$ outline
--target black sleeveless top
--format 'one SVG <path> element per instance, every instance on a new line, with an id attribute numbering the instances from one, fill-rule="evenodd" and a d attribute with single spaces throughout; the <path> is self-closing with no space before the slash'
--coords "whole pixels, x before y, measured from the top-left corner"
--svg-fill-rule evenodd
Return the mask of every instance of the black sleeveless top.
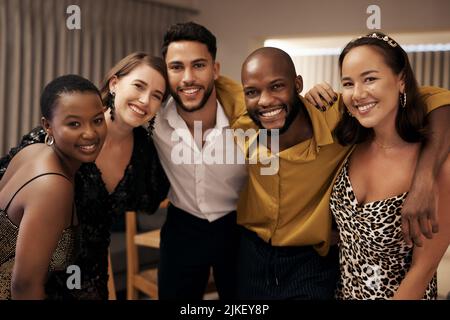
<path id="1" fill-rule="evenodd" d="M 59 173 L 44 173 L 33 178 L 24 183 L 13 195 L 4 209 L 0 209 L 0 300 L 11 299 L 11 276 L 14 265 L 17 238 L 20 226 L 16 226 L 9 218 L 7 212 L 15 196 L 27 185 L 40 177 L 48 175 L 57 175 L 69 180 L 67 177 Z M 76 254 L 78 241 L 78 227 L 73 225 L 74 210 L 72 212 L 71 226 L 63 230 L 61 237 L 53 254 L 49 266 L 49 273 L 57 271 L 65 271 L 68 266 L 74 262 Z"/>
<path id="2" fill-rule="evenodd" d="M 169 182 L 162 167 L 152 140 L 148 137 L 147 132 L 143 127 L 133 128 L 134 144 L 131 158 L 123 177 L 113 192 L 109 194 L 102 179 L 100 170 L 96 167 L 95 163 L 84 163 L 77 172 L 75 178 L 75 203 L 77 216 L 80 229 L 80 251 L 74 263 L 81 268 L 81 289 L 66 290 L 60 291 L 51 289 L 65 288 L 67 279 L 70 275 L 63 272 L 53 272 L 48 282 L 48 294 L 53 299 L 104 299 L 108 299 L 107 283 L 108 279 L 108 250 L 110 242 L 112 225 L 123 218 L 126 210 L 154 213 L 158 208 L 161 201 L 166 198 L 169 187 Z M 22 149 L 31 144 L 44 142 L 45 132 L 41 127 L 37 127 L 23 137 L 21 143 L 0 160 L 0 180 L 12 158 Z"/>

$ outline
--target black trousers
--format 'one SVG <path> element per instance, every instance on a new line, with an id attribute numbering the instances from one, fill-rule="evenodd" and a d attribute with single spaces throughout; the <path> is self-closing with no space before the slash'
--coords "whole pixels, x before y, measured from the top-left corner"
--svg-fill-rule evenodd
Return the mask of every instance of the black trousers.
<path id="1" fill-rule="evenodd" d="M 201 300 L 205 291 L 211 266 L 220 299 L 235 299 L 236 286 L 236 257 L 237 237 L 236 212 L 232 212 L 213 222 L 198 218 L 174 206 L 169 206 L 168 210 L 167 219 L 161 230 L 160 257 L 158 276 L 159 300 Z"/>
<path id="2" fill-rule="evenodd" d="M 265 242 L 254 233 L 243 227 L 239 227 L 238 272 L 237 299 L 261 299 L 265 300 L 286 299 L 313 299 L 318 300 L 333 299 L 339 275 L 338 246 L 331 247 L 328 255 L 324 258 L 316 252 L 312 246 L 286 247 L 275 247 Z"/>

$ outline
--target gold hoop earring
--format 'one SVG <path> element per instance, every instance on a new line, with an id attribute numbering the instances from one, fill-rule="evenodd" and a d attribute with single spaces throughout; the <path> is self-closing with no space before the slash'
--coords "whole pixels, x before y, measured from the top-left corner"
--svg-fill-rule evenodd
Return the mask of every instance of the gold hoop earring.
<path id="1" fill-rule="evenodd" d="M 50 135 L 47 133 L 44 140 L 45 144 L 48 144 L 46 145 L 50 146 L 54 144 L 54 137 Z"/>

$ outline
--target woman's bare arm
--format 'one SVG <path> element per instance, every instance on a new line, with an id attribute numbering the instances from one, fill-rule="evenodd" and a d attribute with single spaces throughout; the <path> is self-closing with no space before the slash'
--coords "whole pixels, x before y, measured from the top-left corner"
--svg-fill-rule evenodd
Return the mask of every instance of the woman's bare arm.
<path id="1" fill-rule="evenodd" d="M 13 299 L 45 299 L 45 285 L 50 261 L 63 231 L 70 223 L 70 218 L 72 213 L 73 195 L 73 185 L 65 178 L 55 175 L 48 175 L 31 182 L 17 197 L 17 201 L 23 204 L 24 213 L 20 225 L 16 248 L 15 263 L 12 275 L 11 291 Z"/>

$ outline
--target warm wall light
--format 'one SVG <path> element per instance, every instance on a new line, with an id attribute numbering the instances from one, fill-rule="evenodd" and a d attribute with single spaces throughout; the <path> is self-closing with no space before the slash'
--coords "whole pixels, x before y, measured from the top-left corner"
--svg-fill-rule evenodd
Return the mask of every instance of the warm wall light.
<path id="1" fill-rule="evenodd" d="M 339 55 L 344 47 L 335 47 L 321 48 L 307 47 L 303 45 L 297 45 L 296 41 L 284 40 L 269 39 L 269 40 L 264 41 L 264 47 L 272 47 L 279 48 L 285 51 L 290 55 L 294 57 L 297 56 L 330 56 Z M 427 52 L 446 51 L 450 51 L 450 43 L 436 43 L 434 44 L 412 44 L 402 45 L 402 48 L 407 52 Z"/>
<path id="2" fill-rule="evenodd" d="M 321 37 L 309 37 L 278 39 L 267 39 L 264 43 L 265 46 L 277 47 L 287 52 L 292 58 L 297 72 L 303 76 L 304 86 L 304 93 L 316 84 L 325 81 L 331 84 L 336 89 L 340 89 L 340 77 L 338 67 L 338 57 L 345 45 L 350 41 L 355 38 L 355 35 L 339 35 L 341 36 Z M 450 32 L 438 32 L 390 34 L 404 49 L 407 52 L 417 79 L 421 85 L 431 85 L 440 86 L 446 88 L 450 88 Z"/>
<path id="3" fill-rule="evenodd" d="M 316 56 L 339 55 L 346 44 L 357 36 L 355 35 L 341 35 L 337 36 L 315 37 L 305 37 L 270 39 L 264 41 L 264 47 L 275 47 L 283 50 L 293 57 L 298 56 Z M 441 31 L 437 32 L 400 33 L 388 34 L 399 43 L 406 52 L 425 52 L 450 51 L 450 31 Z"/>
<path id="4" fill-rule="evenodd" d="M 440 43 L 436 44 L 427 44 L 407 45 L 403 45 L 402 48 L 407 52 L 427 52 L 446 51 L 450 51 L 450 43 Z"/>

